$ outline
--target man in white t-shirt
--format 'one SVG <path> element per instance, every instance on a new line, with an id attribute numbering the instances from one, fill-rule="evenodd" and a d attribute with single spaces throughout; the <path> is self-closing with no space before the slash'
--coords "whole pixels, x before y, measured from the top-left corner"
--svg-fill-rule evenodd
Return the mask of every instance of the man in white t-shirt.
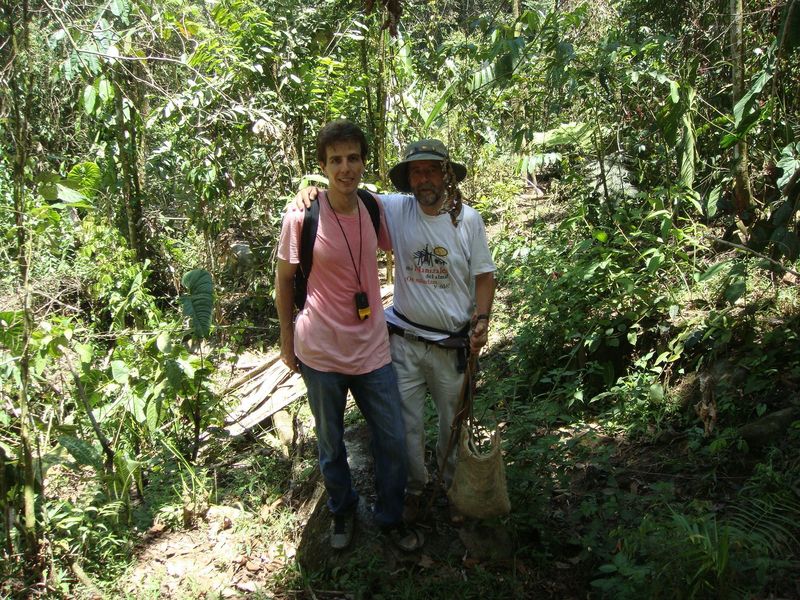
<path id="1" fill-rule="evenodd" d="M 456 347 L 460 336 L 472 352 L 478 352 L 487 342 L 489 318 L 495 292 L 494 265 L 488 247 L 484 224 L 478 212 L 460 202 L 460 193 L 455 186 L 467 175 L 465 166 L 450 160 L 448 150 L 440 140 L 427 139 L 414 142 L 407 147 L 403 160 L 391 169 L 390 178 L 401 194 L 381 195 L 395 257 L 394 304 L 384 312 L 389 329 L 392 361 L 397 375 L 403 406 L 408 463 L 404 519 L 408 522 L 416 521 L 428 475 L 425 463 L 424 408 L 427 392 L 431 395 L 438 414 L 437 460 L 446 489 L 451 484 L 455 463 L 455 444 L 446 458 L 452 423 L 458 406 L 466 362 L 465 351 Z M 301 195 L 308 198 L 310 193 L 304 190 Z"/>
<path id="2" fill-rule="evenodd" d="M 464 376 L 465 356 L 458 350 L 436 344 L 459 334 L 468 335 L 470 350 L 476 353 L 486 344 L 490 314 L 495 291 L 494 266 L 487 243 L 484 223 L 476 210 L 460 202 L 460 192 L 454 186 L 466 176 L 466 167 L 450 160 L 448 149 L 440 140 L 420 140 L 407 147 L 402 161 L 390 169 L 390 178 L 399 191 L 413 194 L 416 202 L 408 202 L 408 196 L 394 195 L 382 197 L 395 255 L 394 305 L 386 309 L 386 320 L 389 327 L 392 361 L 396 371 L 402 400 L 408 458 L 408 475 L 404 516 L 407 521 L 415 521 L 428 477 L 425 461 L 424 408 L 426 393 L 430 393 L 438 414 L 437 462 L 445 488 L 451 485 L 455 463 L 455 444 L 445 458 Z"/>

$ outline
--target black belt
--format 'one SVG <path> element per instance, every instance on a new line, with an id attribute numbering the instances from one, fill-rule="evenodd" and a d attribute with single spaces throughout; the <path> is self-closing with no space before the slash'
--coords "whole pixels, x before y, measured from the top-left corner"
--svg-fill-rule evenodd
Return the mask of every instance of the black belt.
<path id="1" fill-rule="evenodd" d="M 417 341 L 451 350 L 456 350 L 456 364 L 458 372 L 464 372 L 467 361 L 467 356 L 469 352 L 469 338 L 465 335 L 452 335 L 446 338 L 439 340 L 430 340 L 416 334 L 409 330 L 404 329 L 392 323 L 387 323 L 387 327 L 390 335 L 397 335 L 409 341 Z"/>
<path id="2" fill-rule="evenodd" d="M 392 323 L 387 323 L 388 330 L 390 335 L 392 334 L 397 335 L 411 341 L 417 341 L 432 345 L 439 345 L 435 341 L 427 339 L 412 332 L 410 330 L 404 329 Z"/>

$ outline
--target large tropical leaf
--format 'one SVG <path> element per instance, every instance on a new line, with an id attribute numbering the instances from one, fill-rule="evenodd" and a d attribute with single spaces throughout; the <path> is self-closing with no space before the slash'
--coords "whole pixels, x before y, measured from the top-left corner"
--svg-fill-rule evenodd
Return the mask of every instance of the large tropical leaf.
<path id="1" fill-rule="evenodd" d="M 96 163 L 89 161 L 79 163 L 72 167 L 67 177 L 67 181 L 87 199 L 90 200 L 94 199 L 100 186 L 101 176 L 101 172 L 99 167 Z"/>
<path id="2" fill-rule="evenodd" d="M 82 439 L 73 436 L 63 435 L 58 438 L 59 443 L 65 448 L 80 466 L 92 466 L 100 474 L 103 469 L 103 464 L 101 456 L 97 449 L 88 442 Z"/>
<path id="3" fill-rule="evenodd" d="M 189 293 L 180 298 L 184 312 L 191 320 L 194 338 L 204 338 L 209 335 L 212 322 L 213 304 L 213 281 L 209 272 L 203 269 L 196 269 L 186 273 L 182 279 L 182 283 Z"/>
<path id="4" fill-rule="evenodd" d="M 573 122 L 562 124 L 555 128 L 547 131 L 537 132 L 532 135 L 532 142 L 538 146 L 548 149 L 563 145 L 573 144 L 581 148 L 587 149 L 591 148 L 591 140 L 595 130 L 595 126 L 591 123 L 585 122 Z"/>

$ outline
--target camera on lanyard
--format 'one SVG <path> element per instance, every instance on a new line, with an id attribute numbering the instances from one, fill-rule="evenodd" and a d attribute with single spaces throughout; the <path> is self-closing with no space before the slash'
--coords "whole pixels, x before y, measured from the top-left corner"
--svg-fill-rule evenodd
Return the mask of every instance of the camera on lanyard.
<path id="1" fill-rule="evenodd" d="M 355 294 L 355 303 L 359 320 L 366 320 L 370 316 L 371 312 L 367 295 L 365 292 L 359 292 Z"/>

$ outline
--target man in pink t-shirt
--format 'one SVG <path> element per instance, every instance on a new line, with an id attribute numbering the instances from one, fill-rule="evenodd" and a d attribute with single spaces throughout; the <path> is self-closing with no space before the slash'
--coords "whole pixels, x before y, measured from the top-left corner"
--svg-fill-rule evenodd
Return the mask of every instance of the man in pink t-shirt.
<path id="1" fill-rule="evenodd" d="M 276 281 L 276 299 L 281 335 L 281 359 L 293 370 L 301 373 L 306 384 L 317 435 L 320 467 L 328 495 L 328 506 L 333 515 L 331 546 L 336 549 L 345 548 L 351 542 L 358 496 L 353 486 L 343 438 L 343 420 L 348 390 L 352 393 L 371 430 L 377 498 L 374 510 L 374 520 L 381 529 L 391 531 L 395 539 L 408 540 L 402 519 L 406 469 L 405 435 L 396 378 L 391 362 L 387 329 L 381 302 L 376 254 L 377 248 L 390 249 L 391 243 L 379 200 L 380 226 L 377 235 L 368 211 L 357 195 L 367 153 L 366 138 L 359 127 L 344 119 L 324 126 L 317 137 L 317 156 L 320 167 L 329 180 L 329 191 L 321 196 L 318 227 L 313 249 L 313 267 L 307 281 L 307 300 L 293 321 L 294 278 L 300 262 L 301 236 L 304 214 L 302 210 L 290 209 L 284 217 L 279 245 Z M 415 535 L 412 539 L 414 548 L 422 541 Z"/>

